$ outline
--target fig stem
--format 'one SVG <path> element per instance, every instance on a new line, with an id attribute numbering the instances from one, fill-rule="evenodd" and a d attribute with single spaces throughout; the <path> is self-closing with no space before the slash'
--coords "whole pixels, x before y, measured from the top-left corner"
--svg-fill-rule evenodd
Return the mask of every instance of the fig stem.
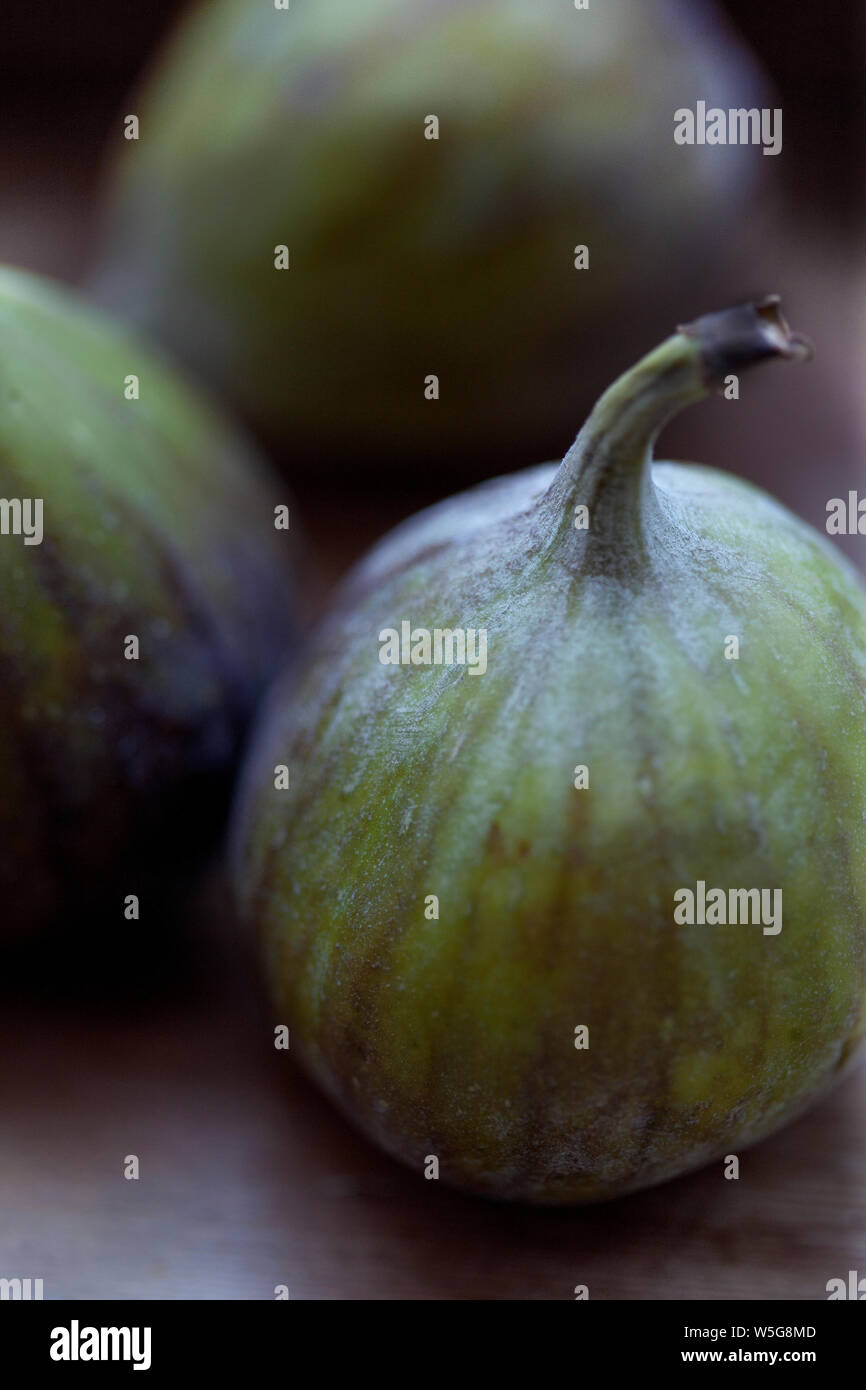
<path id="1" fill-rule="evenodd" d="M 582 504 L 588 509 L 589 525 L 582 533 L 585 544 L 592 549 L 602 542 L 606 550 L 641 541 L 647 512 L 655 506 L 651 476 L 652 448 L 661 429 L 675 413 L 725 386 L 727 378 L 762 361 L 777 358 L 805 361 L 813 354 L 807 339 L 791 332 L 781 312 L 779 296 L 773 294 L 760 301 L 708 314 L 684 325 L 620 377 L 600 397 L 556 474 L 544 501 L 544 510 L 555 516 L 554 534 L 571 531 L 573 510 Z"/>
<path id="2" fill-rule="evenodd" d="M 746 304 L 703 316 L 688 324 L 678 326 L 677 333 L 694 340 L 699 347 L 705 382 L 709 390 L 722 388 L 726 376 L 772 357 L 779 357 L 801 361 L 809 360 L 813 354 L 812 346 L 804 336 L 792 333 L 782 313 L 779 295 L 769 295 L 759 302 Z"/>

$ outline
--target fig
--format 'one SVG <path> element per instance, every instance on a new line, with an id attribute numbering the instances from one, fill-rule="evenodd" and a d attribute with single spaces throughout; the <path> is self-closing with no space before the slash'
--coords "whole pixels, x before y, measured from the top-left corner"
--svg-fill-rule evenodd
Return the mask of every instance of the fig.
<path id="1" fill-rule="evenodd" d="M 666 330 L 675 308 L 733 284 L 731 266 L 743 257 L 741 203 L 772 164 L 752 148 L 675 144 L 674 109 L 698 98 L 725 109 L 761 105 L 762 81 L 749 56 L 708 6 L 657 0 L 611 0 L 582 12 L 557 0 L 438 0 L 342 0 L 281 10 L 240 0 L 218 0 L 193 12 L 153 77 L 127 109 L 139 119 L 138 138 L 127 141 L 110 191 L 97 293 L 218 384 L 274 447 L 290 444 L 292 470 L 308 466 L 400 472 L 407 454 L 453 476 L 489 477 L 491 464 L 534 463 L 547 450 L 560 455 L 573 430 L 576 388 L 588 408 L 618 364 L 616 322 L 646 323 L 647 344 Z"/>
<path id="2" fill-rule="evenodd" d="M 291 1049 L 345 1113 L 395 1157 L 472 1193 L 551 1204 L 601 1200 L 657 1183 L 749 1145 L 800 1112 L 839 1076 L 863 1038 L 866 994 L 866 597 L 855 572 L 821 535 L 753 486 L 709 467 L 652 460 L 653 441 L 666 419 L 763 359 L 808 356 L 774 298 L 699 318 L 670 336 L 605 391 L 562 462 L 503 477 L 425 511 L 396 529 L 348 577 L 296 676 L 279 681 L 262 714 L 243 776 L 232 835 L 233 874 L 243 918 L 260 938 L 278 1021 L 288 1027 Z"/>
<path id="3" fill-rule="evenodd" d="M 155 903 L 202 853 L 228 806 L 231 774 L 244 730 L 263 687 L 290 653 L 296 626 L 287 535 L 276 529 L 274 508 L 288 504 L 274 491 L 261 459 L 234 428 L 130 335 L 48 280 L 3 267 L 0 274 L 0 889 L 4 926 L 26 934 L 53 923 L 111 921 L 122 936 L 126 918 L 156 925 Z"/>

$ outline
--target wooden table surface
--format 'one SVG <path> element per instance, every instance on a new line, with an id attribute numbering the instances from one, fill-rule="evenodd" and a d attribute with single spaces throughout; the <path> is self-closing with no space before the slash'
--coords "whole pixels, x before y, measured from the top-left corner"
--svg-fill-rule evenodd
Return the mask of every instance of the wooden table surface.
<path id="1" fill-rule="evenodd" d="M 225 886 L 217 875 L 200 895 L 184 969 L 166 952 L 171 984 L 129 991 L 122 979 L 79 1013 L 25 979 L 8 980 L 0 1014 L 0 1276 L 43 1278 L 45 1298 L 271 1299 L 281 1283 L 294 1299 L 573 1299 L 575 1284 L 587 1284 L 591 1299 L 824 1299 L 827 1280 L 866 1266 L 866 1068 L 859 1071 L 802 1121 L 742 1155 L 739 1181 L 724 1180 L 721 1164 L 648 1192 L 591 1208 L 562 1210 L 510 1207 L 461 1197 L 391 1162 L 351 1129 L 297 1071 L 289 1053 L 278 1053 L 247 947 L 225 906 Z M 134 1153 L 140 1160 L 139 1181 L 123 1178 L 124 1159 Z"/>

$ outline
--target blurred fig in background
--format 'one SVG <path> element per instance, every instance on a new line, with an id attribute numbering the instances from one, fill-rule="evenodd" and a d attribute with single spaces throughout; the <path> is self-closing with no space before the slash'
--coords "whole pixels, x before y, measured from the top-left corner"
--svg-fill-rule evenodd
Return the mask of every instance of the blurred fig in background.
<path id="1" fill-rule="evenodd" d="M 195 10 L 143 92 L 126 108 L 140 117 L 139 139 L 125 142 L 112 193 L 96 285 L 103 295 L 230 394 L 265 438 L 290 449 L 291 468 L 326 464 L 333 476 L 356 480 L 358 463 L 384 474 L 397 461 L 465 477 L 563 451 L 575 417 L 622 362 L 621 323 L 651 339 L 677 312 L 745 288 L 734 274 L 746 195 L 756 176 L 769 180 L 772 163 L 757 147 L 677 145 L 673 112 L 701 100 L 725 108 L 764 104 L 759 71 L 712 8 L 667 0 L 611 0 L 582 12 L 559 0 L 373 0 L 290 6 L 219 0 Z"/>
<path id="2" fill-rule="evenodd" d="M 273 496 L 257 456 L 238 434 L 134 340 L 49 281 L 3 267 L 0 273 L 0 898 L 3 928 L 26 930 L 51 923 L 94 923 L 105 914 L 121 936 L 135 921 L 134 894 L 149 936 L 156 922 L 155 900 L 183 876 L 220 824 L 239 740 L 261 689 L 292 646 L 295 622 L 287 535 L 274 526 L 283 493 Z"/>

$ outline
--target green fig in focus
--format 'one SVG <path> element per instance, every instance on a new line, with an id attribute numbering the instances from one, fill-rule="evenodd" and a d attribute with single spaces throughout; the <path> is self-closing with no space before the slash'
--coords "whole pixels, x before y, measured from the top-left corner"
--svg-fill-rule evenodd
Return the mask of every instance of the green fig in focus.
<path id="1" fill-rule="evenodd" d="M 483 477 L 491 460 L 513 467 L 562 450 L 574 427 L 575 389 L 588 408 L 619 360 L 616 325 L 628 319 L 651 343 L 680 304 L 697 303 L 732 280 L 731 263 L 740 264 L 744 201 L 774 164 L 753 147 L 676 144 L 674 110 L 699 100 L 724 109 L 763 105 L 763 84 L 752 61 L 709 4 L 666 0 L 608 0 L 580 12 L 565 0 L 336 0 L 281 9 L 244 0 L 214 0 L 194 11 L 131 109 L 140 119 L 138 139 L 125 140 L 109 202 L 98 293 L 220 387 L 271 443 L 290 446 L 293 471 L 313 462 L 357 479 L 359 469 L 403 472 L 406 456 L 442 475 Z"/>
<path id="2" fill-rule="evenodd" d="M 239 903 L 261 941 L 278 1020 L 291 1027 L 292 1050 L 350 1118 L 420 1175 L 432 1155 L 444 1180 L 474 1193 L 550 1204 L 597 1200 L 651 1186 L 772 1133 L 829 1088 L 863 1039 L 866 992 L 866 597 L 854 572 L 820 535 L 750 484 L 700 465 L 652 461 L 653 440 L 668 417 L 763 358 L 807 356 L 772 300 L 704 317 L 678 331 L 607 389 L 563 462 L 497 480 L 422 513 L 382 541 L 348 578 L 298 677 L 278 686 L 258 728 L 236 812 L 233 856 Z M 288 767 L 289 790 L 275 790 L 274 766 Z"/>
<path id="3" fill-rule="evenodd" d="M 264 685 L 290 652 L 296 626 L 286 534 L 275 527 L 275 508 L 281 505 L 257 455 L 227 423 L 127 334 L 48 281 L 4 267 L 0 272 L 0 894 L 3 927 L 23 931 L 52 923 L 91 927 L 103 910 L 119 935 L 136 933 L 134 895 L 149 936 L 156 925 L 155 893 L 205 847 L 227 798 L 240 738 Z"/>

